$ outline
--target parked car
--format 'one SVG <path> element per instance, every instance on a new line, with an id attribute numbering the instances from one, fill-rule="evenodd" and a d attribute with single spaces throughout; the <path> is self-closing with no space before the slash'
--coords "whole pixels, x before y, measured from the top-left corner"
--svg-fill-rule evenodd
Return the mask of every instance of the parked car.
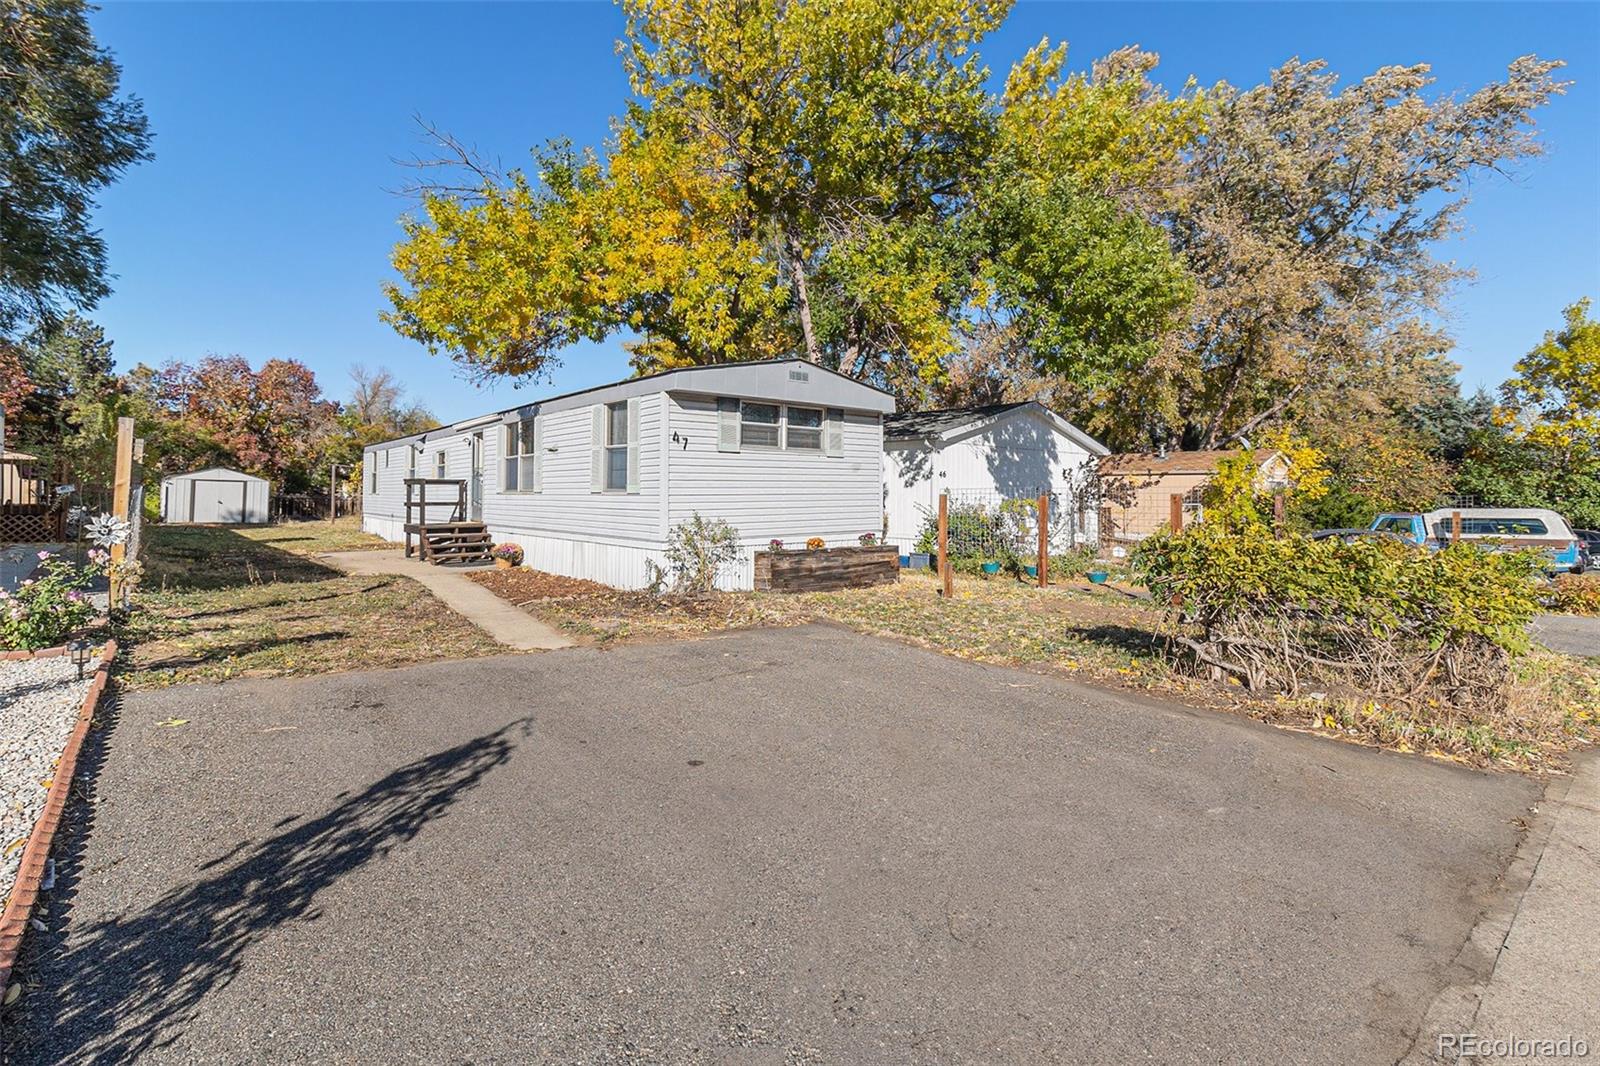
<path id="1" fill-rule="evenodd" d="M 1540 508 L 1445 508 L 1423 513 L 1388 513 L 1379 515 L 1369 528 L 1371 532 L 1392 534 L 1414 545 L 1436 548 L 1449 544 L 1454 534 L 1454 515 L 1460 515 L 1460 538 L 1497 550 L 1541 549 L 1547 557 L 1546 569 L 1551 572 L 1581 572 L 1585 565 L 1582 543 L 1564 519 L 1555 512 Z"/>

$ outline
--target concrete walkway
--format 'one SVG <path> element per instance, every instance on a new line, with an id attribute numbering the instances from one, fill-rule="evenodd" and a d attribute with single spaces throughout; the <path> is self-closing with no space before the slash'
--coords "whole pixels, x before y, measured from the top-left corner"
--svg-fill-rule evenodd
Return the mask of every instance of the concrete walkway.
<path id="1" fill-rule="evenodd" d="M 416 558 L 406 558 L 400 549 L 323 553 L 317 557 L 349 573 L 363 575 L 393 574 L 411 578 L 419 582 L 443 602 L 479 627 L 500 643 L 518 650 L 551 650 L 573 646 L 573 642 L 557 630 L 470 580 L 467 574 L 472 569 L 484 569 L 488 567 L 462 568 L 431 565 Z"/>
<path id="2" fill-rule="evenodd" d="M 1586 1042 L 1590 1054 L 1600 1054 L 1600 901 L 1600 759 L 1590 756 L 1580 763 L 1564 797 L 1553 798 L 1553 826 L 1505 940 L 1479 1009 L 1474 1031 L 1493 1040 L 1570 1038 Z M 1522 1061 L 1537 1062 L 1571 1061 L 1573 1055 L 1535 1051 Z"/>
<path id="3" fill-rule="evenodd" d="M 1457 986 L 1442 993 L 1429 1013 L 1417 1045 L 1405 1063 L 1572 1062 L 1600 1053 L 1600 957 L 1600 756 L 1589 754 L 1578 761 L 1572 779 L 1558 779 L 1546 793 L 1542 810 L 1505 876 L 1511 895 L 1481 919 L 1462 954 L 1479 951 L 1493 958 L 1493 968 L 1485 982 Z"/>

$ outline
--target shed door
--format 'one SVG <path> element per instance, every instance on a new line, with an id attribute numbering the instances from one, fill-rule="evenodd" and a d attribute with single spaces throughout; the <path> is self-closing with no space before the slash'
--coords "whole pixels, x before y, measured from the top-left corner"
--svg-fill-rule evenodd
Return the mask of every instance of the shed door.
<path id="1" fill-rule="evenodd" d="M 239 524 L 245 521 L 245 496 L 247 485 L 244 481 L 200 480 L 191 481 L 192 493 L 191 522 L 199 523 Z"/>

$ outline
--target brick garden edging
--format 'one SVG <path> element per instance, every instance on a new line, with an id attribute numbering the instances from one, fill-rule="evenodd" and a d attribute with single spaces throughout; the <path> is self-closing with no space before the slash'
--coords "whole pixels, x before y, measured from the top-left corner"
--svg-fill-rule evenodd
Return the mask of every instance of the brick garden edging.
<path id="1" fill-rule="evenodd" d="M 55 768 L 46 801 L 25 846 L 16 880 L 0 918 L 0 993 L 6 988 L 34 905 L 38 897 L 52 844 L 69 795 L 79 754 L 100 698 L 107 686 L 110 667 L 117 649 L 116 640 L 108 640 L 104 646 L 76 722 Z M 0 655 L 0 661 L 61 656 L 69 651 L 65 646 L 32 652 L 7 652 Z"/>

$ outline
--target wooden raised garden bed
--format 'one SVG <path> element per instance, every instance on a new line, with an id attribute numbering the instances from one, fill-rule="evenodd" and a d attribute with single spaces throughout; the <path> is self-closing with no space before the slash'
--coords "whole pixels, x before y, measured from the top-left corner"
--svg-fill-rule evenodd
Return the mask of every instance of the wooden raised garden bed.
<path id="1" fill-rule="evenodd" d="M 761 591 L 799 592 L 822 591 L 892 583 L 899 578 L 899 548 L 891 545 L 876 545 L 869 547 L 840 547 L 811 550 L 757 551 L 754 557 L 754 586 Z"/>

